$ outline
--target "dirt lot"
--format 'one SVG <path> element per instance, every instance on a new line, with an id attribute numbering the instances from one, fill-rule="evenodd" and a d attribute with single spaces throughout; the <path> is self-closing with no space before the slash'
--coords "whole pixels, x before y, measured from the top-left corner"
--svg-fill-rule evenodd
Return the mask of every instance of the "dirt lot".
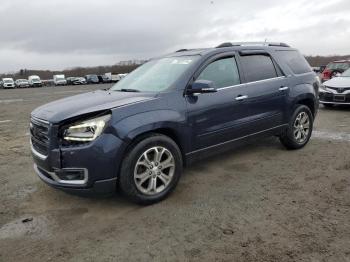
<path id="1" fill-rule="evenodd" d="M 176 190 L 167 200 L 153 206 L 141 207 L 130 203 L 119 196 L 107 198 L 85 198 L 69 195 L 49 187 L 39 180 L 33 170 L 29 146 L 28 124 L 29 114 L 35 107 L 53 100 L 88 90 L 98 89 L 103 86 L 44 88 L 11 90 L 0 90 L 0 261 L 335 261 L 350 261 L 350 108 L 320 109 L 315 125 L 316 132 L 307 147 L 299 151 L 286 151 L 275 137 L 247 145 L 229 153 L 199 163 L 187 169 Z"/>

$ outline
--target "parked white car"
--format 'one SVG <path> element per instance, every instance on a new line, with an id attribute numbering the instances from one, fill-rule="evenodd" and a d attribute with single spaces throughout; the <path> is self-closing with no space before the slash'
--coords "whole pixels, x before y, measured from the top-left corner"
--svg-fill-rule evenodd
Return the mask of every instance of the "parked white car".
<path id="1" fill-rule="evenodd" d="M 85 78 L 83 77 L 76 77 L 72 82 L 73 85 L 83 85 L 87 84 L 87 82 Z"/>
<path id="2" fill-rule="evenodd" d="M 111 82 L 117 82 L 119 81 L 127 75 L 128 74 L 117 74 L 109 73 L 105 73 L 104 76 Z"/>
<path id="3" fill-rule="evenodd" d="M 42 87 L 42 82 L 39 76 L 35 75 L 31 75 L 33 76 L 29 76 L 28 79 L 29 85 L 32 87 Z"/>
<path id="4" fill-rule="evenodd" d="M 15 82 L 16 87 L 19 88 L 26 88 L 30 86 L 29 83 L 30 82 L 26 79 L 17 79 Z"/>
<path id="5" fill-rule="evenodd" d="M 2 81 L 3 84 L 2 85 L 4 89 L 7 88 L 15 88 L 15 84 L 13 78 L 3 78 Z"/>
<path id="6" fill-rule="evenodd" d="M 349 105 L 350 105 L 350 68 L 343 73 L 338 76 L 331 79 L 323 83 L 323 85 L 319 91 L 319 95 L 320 103 L 327 107 L 328 107 L 339 104 L 344 105 L 344 104 Z"/>
<path id="7" fill-rule="evenodd" d="M 67 80 L 65 79 L 65 75 L 61 74 L 59 75 L 54 75 L 53 77 L 55 86 L 62 85 L 67 85 Z"/>

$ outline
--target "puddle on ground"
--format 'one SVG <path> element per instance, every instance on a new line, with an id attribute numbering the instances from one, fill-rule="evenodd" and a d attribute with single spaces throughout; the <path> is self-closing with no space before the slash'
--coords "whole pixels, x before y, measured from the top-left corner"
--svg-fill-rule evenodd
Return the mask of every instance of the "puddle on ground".
<path id="1" fill-rule="evenodd" d="M 52 234 L 50 229 L 52 226 L 50 220 L 45 216 L 36 216 L 27 215 L 12 221 L 4 225 L 0 228 L 0 239 L 9 239 L 20 238 L 26 236 L 31 238 L 40 239 L 49 237 Z M 22 222 L 27 221 L 28 222 Z"/>
<path id="2" fill-rule="evenodd" d="M 312 136 L 312 138 L 316 138 L 323 139 L 331 140 L 346 141 L 350 142 L 350 134 L 348 133 L 335 132 L 321 131 L 313 131 Z"/>

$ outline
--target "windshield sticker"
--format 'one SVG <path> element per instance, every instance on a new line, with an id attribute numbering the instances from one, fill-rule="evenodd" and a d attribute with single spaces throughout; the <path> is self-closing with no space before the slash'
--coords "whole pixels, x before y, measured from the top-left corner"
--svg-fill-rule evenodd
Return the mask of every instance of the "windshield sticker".
<path id="1" fill-rule="evenodd" d="M 178 64 L 187 65 L 191 63 L 193 61 L 190 59 L 182 60 L 174 59 L 171 64 Z"/>

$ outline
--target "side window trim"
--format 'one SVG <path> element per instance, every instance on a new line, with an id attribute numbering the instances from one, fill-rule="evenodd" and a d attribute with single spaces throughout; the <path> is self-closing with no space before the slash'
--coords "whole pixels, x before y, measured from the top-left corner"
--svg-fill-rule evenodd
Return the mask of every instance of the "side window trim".
<path id="1" fill-rule="evenodd" d="M 272 78 L 271 78 L 255 81 L 243 83 L 231 86 L 230 86 L 219 88 L 216 90 L 219 91 L 227 89 L 236 87 L 249 85 L 258 83 L 263 82 L 265 82 L 275 80 L 284 79 L 287 77 L 285 76 L 280 76 Z"/>

